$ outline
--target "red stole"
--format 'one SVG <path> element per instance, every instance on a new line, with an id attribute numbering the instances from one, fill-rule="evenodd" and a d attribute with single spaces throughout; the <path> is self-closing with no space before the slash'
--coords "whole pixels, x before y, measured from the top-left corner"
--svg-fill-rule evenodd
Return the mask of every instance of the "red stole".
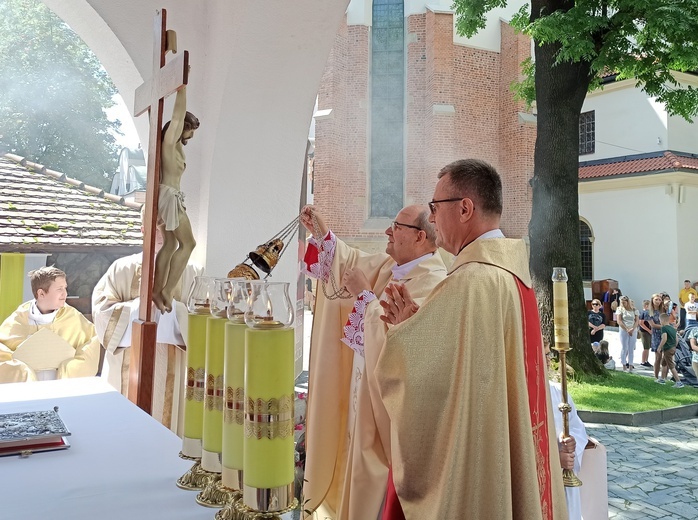
<path id="1" fill-rule="evenodd" d="M 525 286 L 519 279 L 515 278 L 519 292 L 522 312 L 525 370 L 529 401 L 529 408 L 537 461 L 539 489 L 543 519 L 552 519 L 553 515 L 551 466 L 549 446 L 548 423 L 552 418 L 547 417 L 547 406 L 546 393 L 548 386 L 546 368 L 546 364 L 543 358 L 543 347 L 540 326 L 540 320 L 534 290 Z"/>

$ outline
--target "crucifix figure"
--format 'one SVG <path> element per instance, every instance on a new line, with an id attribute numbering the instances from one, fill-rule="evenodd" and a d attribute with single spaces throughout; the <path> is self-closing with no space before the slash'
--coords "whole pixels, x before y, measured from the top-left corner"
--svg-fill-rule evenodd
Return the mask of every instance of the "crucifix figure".
<path id="1" fill-rule="evenodd" d="M 153 302 L 161 312 L 171 312 L 174 293 L 178 287 L 183 273 L 192 252 L 196 244 L 184 204 L 184 195 L 180 190 L 180 179 L 186 167 L 186 159 L 183 148 L 199 126 L 199 120 L 191 113 L 186 110 L 186 87 L 182 87 L 177 93 L 171 121 L 167 122 L 162 130 L 160 182 L 158 201 L 158 218 L 164 240 L 163 245 L 156 257 L 153 290 Z"/>
<path id="2" fill-rule="evenodd" d="M 155 204 L 159 196 L 161 164 L 162 126 L 164 98 L 172 93 L 185 87 L 188 81 L 188 52 L 184 51 L 165 65 L 165 57 L 168 51 L 176 52 L 176 33 L 166 29 L 166 10 L 162 8 L 155 16 L 154 27 L 153 77 L 136 90 L 134 115 L 138 116 L 148 110 L 150 124 L 148 152 L 145 215 L 143 220 L 144 236 L 142 271 L 140 291 L 141 302 L 151 302 L 153 298 L 153 265 L 157 214 Z M 151 414 L 155 358 L 155 347 L 157 332 L 157 323 L 152 321 L 152 305 L 142 304 L 139 310 L 139 319 L 134 322 L 133 327 L 129 381 L 129 398 L 145 411 Z"/>

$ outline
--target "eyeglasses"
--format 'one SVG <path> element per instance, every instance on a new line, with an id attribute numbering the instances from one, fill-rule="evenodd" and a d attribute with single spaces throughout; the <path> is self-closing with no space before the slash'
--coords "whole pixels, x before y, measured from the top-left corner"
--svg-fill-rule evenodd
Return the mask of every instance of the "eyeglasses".
<path id="1" fill-rule="evenodd" d="M 421 231 L 422 231 L 422 228 L 413 225 L 405 224 L 396 221 L 392 221 L 391 226 L 392 230 L 395 231 L 399 225 L 399 227 L 404 227 L 414 229 Z"/>
<path id="2" fill-rule="evenodd" d="M 593 303 L 590 305 L 595 306 L 599 306 L 602 304 L 598 303 Z"/>
<path id="3" fill-rule="evenodd" d="M 427 203 L 432 214 L 435 214 L 436 210 L 436 204 L 440 203 L 460 201 L 464 198 L 460 197 L 458 198 L 453 198 L 438 200 L 433 200 Z"/>

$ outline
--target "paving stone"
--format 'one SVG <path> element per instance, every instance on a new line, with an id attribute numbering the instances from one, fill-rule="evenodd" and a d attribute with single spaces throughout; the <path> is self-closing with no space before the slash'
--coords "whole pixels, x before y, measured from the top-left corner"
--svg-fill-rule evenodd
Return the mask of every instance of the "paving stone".
<path id="1" fill-rule="evenodd" d="M 646 481 L 639 484 L 638 485 L 639 488 L 646 492 L 654 491 L 656 487 L 656 484 L 652 482 Z"/>
<path id="2" fill-rule="evenodd" d="M 683 518 L 694 520 L 698 517 L 698 509 L 687 504 L 683 503 L 675 503 L 667 504 L 665 505 L 665 509 Z"/>

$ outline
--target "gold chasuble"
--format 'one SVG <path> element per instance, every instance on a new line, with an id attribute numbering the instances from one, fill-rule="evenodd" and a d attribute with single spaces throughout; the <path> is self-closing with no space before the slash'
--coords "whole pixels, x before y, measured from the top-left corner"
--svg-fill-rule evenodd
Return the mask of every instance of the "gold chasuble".
<path id="1" fill-rule="evenodd" d="M 347 520 L 372 520 L 377 518 L 385 494 L 388 472 L 389 422 L 378 396 L 371 393 L 377 388 L 373 379 L 373 368 L 383 345 L 387 326 L 378 318 L 382 313 L 378 298 L 369 303 L 364 314 L 365 367 L 363 358 L 342 342 L 343 329 L 354 306 L 354 298 L 328 300 L 318 282 L 311 344 L 308 405 L 306 424 L 306 460 L 304 493 L 305 509 L 318 510 L 319 516 Z M 337 238 L 332 270 L 335 280 L 341 280 L 346 269 L 358 268 L 363 271 L 379 299 L 391 279 L 395 261 L 387 254 L 368 254 L 350 247 Z M 446 269 L 440 256 L 435 254 L 422 261 L 401 279 L 416 298 L 423 298 L 446 276 Z M 385 435 L 385 447 L 381 434 Z"/>
<path id="2" fill-rule="evenodd" d="M 455 260 L 446 279 L 438 285 L 413 317 L 390 329 L 375 372 L 382 400 L 390 418 L 392 471 L 395 490 L 406 520 L 435 518 L 548 520 L 567 519 L 567 514 L 536 304 L 528 268 L 528 256 L 523 240 L 501 239 L 479 239 L 465 247 Z"/>
<path id="3" fill-rule="evenodd" d="M 0 325 L 0 383 L 14 382 L 33 381 L 37 379 L 36 375 L 32 369 L 22 362 L 13 359 L 12 354 L 22 342 L 41 329 L 47 329 L 58 335 L 75 349 L 74 357 L 62 363 L 58 368 L 56 375 L 57 379 L 95 376 L 98 368 L 99 356 L 99 341 L 95 333 L 94 326 L 76 309 L 68 305 L 63 305 L 57 312 L 53 322 L 43 325 L 30 323 L 29 318 L 32 301 L 24 303 Z"/>

